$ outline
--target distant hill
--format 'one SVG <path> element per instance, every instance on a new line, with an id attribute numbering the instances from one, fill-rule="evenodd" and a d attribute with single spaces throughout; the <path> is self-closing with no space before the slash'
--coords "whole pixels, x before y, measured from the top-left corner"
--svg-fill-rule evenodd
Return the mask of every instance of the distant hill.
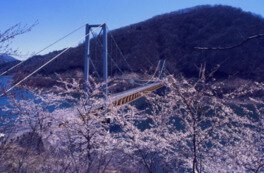
<path id="1" fill-rule="evenodd" d="M 115 30 L 111 31 L 119 46 L 128 62 L 135 72 L 139 72 L 146 71 L 157 64 L 159 59 L 167 59 L 167 67 L 173 74 L 182 74 L 188 77 L 198 77 L 198 66 L 201 64 L 206 64 L 207 70 L 211 70 L 220 65 L 216 75 L 217 78 L 225 78 L 234 77 L 264 81 L 264 38 L 249 41 L 241 46 L 233 49 L 221 51 L 204 51 L 193 49 L 197 46 L 204 46 L 211 47 L 232 45 L 240 42 L 250 36 L 255 34 L 264 33 L 264 19 L 258 15 L 243 11 L 240 9 L 221 5 L 211 6 L 208 5 L 204 6 L 199 6 L 157 16 L 145 21 Z M 61 57 L 41 71 L 42 74 L 47 75 L 56 72 L 61 73 L 68 70 L 77 69 L 82 69 L 83 63 L 83 44 L 71 49 Z M 27 73 L 55 55 L 60 52 L 58 51 L 42 56 L 37 56 L 32 58 L 19 69 Z M 113 56 L 118 53 L 112 51 L 113 42 L 109 41 L 109 53 L 123 71 L 130 71 L 124 60 L 119 56 Z M 111 71 L 118 72 L 117 68 L 112 64 Z M 99 60 L 94 59 L 96 65 L 100 70 Z"/>
<path id="2" fill-rule="evenodd" d="M 3 64 L 8 62 L 17 61 L 17 59 L 15 59 L 15 58 L 11 56 L 6 54 L 2 54 L 2 56 L 0 53 L 0 64 Z"/>
<path id="3" fill-rule="evenodd" d="M 20 62 L 20 61 L 15 58 L 11 56 L 6 54 L 2 54 L 1 56 L 0 54 L 0 73 L 1 73 L 5 71 L 15 65 Z"/>

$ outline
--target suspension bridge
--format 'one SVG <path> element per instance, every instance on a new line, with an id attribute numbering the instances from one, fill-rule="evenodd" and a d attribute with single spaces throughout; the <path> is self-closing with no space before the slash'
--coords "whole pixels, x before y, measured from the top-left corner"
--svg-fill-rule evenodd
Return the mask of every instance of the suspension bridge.
<path id="1" fill-rule="evenodd" d="M 85 27 L 85 36 L 78 41 L 84 40 L 84 72 L 85 90 L 89 91 L 90 81 L 89 83 L 90 75 L 90 64 L 95 68 L 93 61 L 92 61 L 90 52 L 91 36 L 95 37 L 94 32 L 100 28 L 100 34 L 102 31 L 102 43 L 100 42 L 102 49 L 102 60 L 103 68 L 102 66 L 103 72 L 102 81 L 105 99 L 105 101 L 107 104 L 115 107 L 124 105 L 134 101 L 144 96 L 149 93 L 154 91 L 162 87 L 163 87 L 163 83 L 160 78 L 165 64 L 165 60 L 159 61 L 155 71 L 153 75 L 149 80 L 137 87 L 117 93 L 113 94 L 109 94 L 108 87 L 108 77 L 109 79 L 108 70 L 109 57 L 108 50 L 108 35 L 110 35 L 119 51 L 120 51 L 121 56 L 130 68 L 131 68 L 124 56 L 120 48 L 117 43 L 114 39 L 113 35 L 108 31 L 108 27 L 105 23 L 101 24 L 92 25 L 86 24 L 79 27 L 54 42 L 36 53 L 35 56 L 42 52 L 54 45 L 75 32 Z M 6 90 L 0 96 L 1 97 L 5 95 L 12 90 L 17 87 L 52 62 L 70 49 L 70 46 L 59 53 L 59 54 L 50 59 L 32 72 Z M 22 64 L 28 60 L 24 60 L 0 74 L 0 76 L 6 75 L 6 74 Z M 117 67 L 120 70 L 118 66 L 111 57 L 110 57 Z M 158 77 L 154 76 L 158 73 Z"/>

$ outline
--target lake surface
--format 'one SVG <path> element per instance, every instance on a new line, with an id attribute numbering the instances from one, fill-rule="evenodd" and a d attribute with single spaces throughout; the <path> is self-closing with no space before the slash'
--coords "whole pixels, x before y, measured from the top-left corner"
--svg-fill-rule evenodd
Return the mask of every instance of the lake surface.
<path id="1" fill-rule="evenodd" d="M 5 95 L 0 97 L 0 126 L 2 126 L 6 123 L 6 119 L 10 117 L 11 118 L 10 114 L 4 109 L 9 106 L 10 106 L 9 101 L 9 99 Z M 0 95 L 2 95 L 4 91 L 5 90 L 9 87 L 12 81 L 12 77 L 10 76 L 1 76 L 0 79 Z"/>
<path id="2" fill-rule="evenodd" d="M 65 108 L 70 107 L 74 105 L 74 103 L 66 101 L 56 102 L 56 105 L 55 105 L 51 103 L 46 103 L 35 94 L 34 93 L 22 88 L 16 88 L 14 89 L 8 93 L 8 95 L 12 95 L 12 98 L 18 100 L 32 100 L 39 105 L 49 112 L 53 112 L 56 108 Z M 9 111 L 5 108 L 10 108 L 12 111 L 12 105 L 10 99 L 11 98 L 4 95 L 0 97 L 0 127 L 8 124 L 12 124 L 16 119 L 18 115 L 16 115 L 10 111 Z M 3 91 L 7 90 L 11 85 L 12 87 L 12 76 L 1 76 L 0 79 L 0 95 L 2 95 Z"/>
<path id="3" fill-rule="evenodd" d="M 11 112 L 6 110 L 11 107 L 10 101 L 10 97 L 9 99 L 6 95 L 0 97 L 0 126 L 2 126 L 6 124 L 7 122 L 8 124 L 10 123 L 14 120 L 15 120 L 17 116 L 10 113 Z M 22 98 L 25 99 L 30 99 L 34 98 L 34 95 L 26 90 L 18 88 L 16 88 L 9 92 L 9 95 L 10 93 L 13 97 L 13 98 L 18 100 Z M 2 95 L 6 89 L 7 90 L 11 85 L 12 87 L 12 76 L 1 76 L 0 79 L 0 95 Z"/>
<path id="4" fill-rule="evenodd" d="M 0 95 L 2 95 L 7 88 L 10 87 L 12 81 L 12 77 L 10 76 L 1 76 L 0 79 Z M 9 105 L 9 101 L 7 97 L 8 96 L 3 95 L 5 96 L 1 96 L 0 99 L 0 116 L 3 116 L 4 113 L 3 110 L 5 106 Z"/>

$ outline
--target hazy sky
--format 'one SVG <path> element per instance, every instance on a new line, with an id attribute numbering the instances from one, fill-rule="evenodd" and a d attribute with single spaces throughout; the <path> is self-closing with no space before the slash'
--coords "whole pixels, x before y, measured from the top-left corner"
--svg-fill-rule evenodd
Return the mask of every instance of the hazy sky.
<path id="1" fill-rule="evenodd" d="M 257 14 L 264 16 L 264 0 L 0 0 L 0 30 L 2 31 L 14 24 L 18 23 L 27 24 L 32 24 L 36 21 L 40 22 L 32 31 L 16 38 L 13 43 L 12 46 L 19 49 L 24 56 L 20 59 L 24 59 L 33 52 L 36 52 L 74 29 L 86 23 L 94 24 L 106 22 L 110 29 L 114 29 L 141 21 L 157 15 L 173 11 L 198 5 L 211 4 L 219 4 L 228 5 L 241 8 L 246 11 L 250 11 Z M 82 30 L 71 37 L 47 50 L 45 53 L 50 51 L 67 47 L 77 45 L 79 39 L 85 32 Z"/>

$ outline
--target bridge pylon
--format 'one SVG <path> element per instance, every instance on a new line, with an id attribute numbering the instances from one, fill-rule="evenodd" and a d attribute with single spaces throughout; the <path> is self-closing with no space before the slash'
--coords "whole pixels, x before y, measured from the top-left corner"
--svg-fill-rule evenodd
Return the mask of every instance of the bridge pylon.
<path id="1" fill-rule="evenodd" d="M 104 24 L 98 24 L 92 25 L 86 24 L 85 34 L 84 53 L 84 74 L 85 88 L 88 92 L 90 83 L 89 84 L 90 66 L 90 37 L 91 29 L 100 27 L 102 29 L 103 33 L 102 37 L 103 39 L 102 57 L 103 67 L 103 81 L 104 85 L 103 85 L 105 97 L 107 101 L 108 91 L 108 61 L 107 38 L 107 26 L 104 22 Z"/>

